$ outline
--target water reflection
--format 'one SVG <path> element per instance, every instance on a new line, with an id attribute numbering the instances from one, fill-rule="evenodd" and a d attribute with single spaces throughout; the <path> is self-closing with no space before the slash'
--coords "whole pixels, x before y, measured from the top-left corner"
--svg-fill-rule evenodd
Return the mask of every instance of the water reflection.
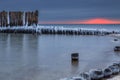
<path id="1" fill-rule="evenodd" d="M 71 61 L 71 64 L 72 68 L 71 73 L 75 75 L 78 74 L 79 70 L 79 61 Z"/>

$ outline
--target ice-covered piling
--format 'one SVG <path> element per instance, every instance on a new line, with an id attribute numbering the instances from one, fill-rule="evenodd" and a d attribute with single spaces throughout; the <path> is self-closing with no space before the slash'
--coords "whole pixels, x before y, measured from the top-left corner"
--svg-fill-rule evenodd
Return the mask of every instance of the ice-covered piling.
<path id="1" fill-rule="evenodd" d="M 39 14 L 38 16 L 39 13 L 38 10 L 34 11 L 26 11 L 28 12 L 20 11 L 8 11 L 10 12 L 5 11 L 1 11 L 0 14 L 0 33 L 41 33 L 41 29 L 40 31 L 38 27 L 37 29 L 38 19 Z M 26 28 L 25 26 L 26 24 Z"/>
<path id="2" fill-rule="evenodd" d="M 8 15 L 6 14 L 9 14 L 5 11 L 1 11 L 3 12 L 0 12 L 0 27 L 7 26 L 8 26 L 8 22 L 7 24 L 8 20 L 7 17 L 8 19 Z"/>
<path id="3" fill-rule="evenodd" d="M 120 32 L 114 31 L 107 31 L 103 29 L 104 30 L 100 29 L 101 30 L 95 29 L 82 28 L 76 27 L 77 28 L 73 27 L 57 26 L 39 26 L 38 24 L 38 20 L 39 14 L 38 10 L 34 11 L 12 11 L 6 12 L 8 11 L 1 11 L 0 14 L 0 32 L 8 33 L 10 32 L 14 33 L 14 32 L 18 33 L 16 32 L 20 33 L 18 32 L 22 33 L 35 32 L 39 33 L 38 32 L 42 34 L 55 34 L 70 35 L 108 35 L 113 33 L 117 34 L 115 33 L 120 33 Z M 26 25 L 26 28 L 23 27 Z M 15 27 L 19 27 L 20 28 L 15 28 Z M 32 26 L 32 28 L 28 28 L 30 27 Z M 14 28 L 14 29 L 12 28 L 13 26 Z M 35 26 L 37 27 L 34 27 Z"/>
<path id="4" fill-rule="evenodd" d="M 25 27 L 13 27 L 7 28 L 9 27 L 4 27 L 0 28 L 0 33 L 23 33 L 36 34 L 41 34 L 41 32 L 40 28 L 35 27 L 37 28 L 32 27 L 34 26 L 28 26 L 30 27 L 23 26 Z"/>
<path id="5" fill-rule="evenodd" d="M 23 12 L 19 11 L 10 11 L 9 14 L 9 22 L 10 20 L 9 25 L 10 27 L 15 26 L 23 26 Z"/>
<path id="6" fill-rule="evenodd" d="M 39 14 L 38 10 L 34 11 L 26 11 L 28 12 L 20 11 L 8 11 L 10 12 L 5 11 L 1 11 L 0 14 L 0 27 L 6 27 L 10 26 L 11 27 L 16 26 L 16 27 L 25 25 L 30 26 L 34 24 L 37 26 L 38 22 L 38 15 L 39 17 L 38 13 Z"/>
<path id="7" fill-rule="evenodd" d="M 26 33 L 25 32 L 27 33 L 28 31 L 31 32 L 32 32 L 44 34 L 52 34 L 56 35 L 54 34 L 63 35 L 108 35 L 113 33 L 114 32 L 100 29 L 98 30 L 99 29 L 94 29 L 80 28 L 73 28 L 67 27 L 67 28 L 62 26 L 58 27 L 60 26 L 43 26 L 37 25 L 37 26 L 34 24 L 30 26 L 19 26 L 5 27 L 0 27 L 0 32 L 5 32 L 6 33 L 13 32 L 14 34 L 14 29 L 16 33 L 19 32 L 17 33 L 22 32 Z M 116 33 L 120 33 L 118 32 L 116 31 Z"/>
<path id="8" fill-rule="evenodd" d="M 36 12 L 26 12 L 25 15 L 25 24 L 29 24 L 27 25 L 30 26 L 34 24 L 37 25 L 38 23 L 38 10 L 34 11 Z"/>
<path id="9" fill-rule="evenodd" d="M 50 27 L 52 26 L 45 26 L 41 28 L 41 33 L 44 34 L 61 34 L 65 35 L 63 34 L 68 35 L 107 35 L 112 34 L 112 31 L 108 31 L 100 29 L 100 30 L 95 29 L 91 29 L 79 28 L 72 28 L 68 27 L 67 28 L 65 27 L 64 27 L 60 26 L 62 27 L 57 26 L 53 27 L 54 26 Z M 117 32 L 116 31 L 116 33 L 117 33 Z"/>

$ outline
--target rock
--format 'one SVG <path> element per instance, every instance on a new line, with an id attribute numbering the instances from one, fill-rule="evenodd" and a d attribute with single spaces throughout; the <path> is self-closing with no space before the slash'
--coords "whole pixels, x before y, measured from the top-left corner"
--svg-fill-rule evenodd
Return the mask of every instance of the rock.
<path id="1" fill-rule="evenodd" d="M 120 51 L 120 46 L 115 46 L 114 51 L 117 52 L 115 51 Z"/>
<path id="2" fill-rule="evenodd" d="M 104 76 L 104 74 L 102 70 L 98 69 L 94 70 L 90 70 L 89 72 L 92 80 L 98 80 L 103 78 Z"/>
<path id="3" fill-rule="evenodd" d="M 80 73 L 80 76 L 84 78 L 86 80 L 91 80 L 90 74 L 87 72 L 82 72 L 84 73 Z"/>
<path id="4" fill-rule="evenodd" d="M 104 73 L 104 77 L 107 78 L 111 77 L 112 73 L 113 73 L 111 69 L 112 68 L 107 68 L 109 67 L 105 68 L 103 71 Z"/>
<path id="5" fill-rule="evenodd" d="M 112 71 L 113 76 L 114 74 L 118 74 L 120 70 L 119 69 L 118 67 L 114 65 L 111 65 L 107 67 L 110 68 Z"/>

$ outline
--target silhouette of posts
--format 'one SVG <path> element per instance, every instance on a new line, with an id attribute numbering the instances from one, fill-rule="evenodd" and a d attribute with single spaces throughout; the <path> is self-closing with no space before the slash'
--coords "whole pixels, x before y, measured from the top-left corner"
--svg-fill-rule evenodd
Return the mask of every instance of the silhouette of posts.
<path id="1" fill-rule="evenodd" d="M 25 15 L 25 24 L 29 26 L 34 25 L 34 24 L 37 25 L 38 23 L 38 10 L 34 11 L 36 12 L 26 12 Z"/>
<path id="2" fill-rule="evenodd" d="M 35 25 L 33 24 L 37 25 L 38 23 L 38 13 L 39 15 L 38 10 L 37 10 L 33 12 L 28 11 L 28 12 L 14 11 L 7 12 L 5 11 L 0 12 L 0 27 L 7 27 L 9 24 L 10 27 L 15 26 L 23 26 L 25 23 L 25 25 L 30 26 Z M 24 23 L 23 22 L 24 20 Z"/>
<path id="3" fill-rule="evenodd" d="M 3 11 L 1 12 L 0 13 L 0 26 L 2 27 L 6 26 L 7 28 L 8 24 L 7 22 L 8 22 L 7 16 L 8 18 L 7 13 L 8 12 Z"/>
<path id="4" fill-rule="evenodd" d="M 19 11 L 20 12 L 9 12 L 9 18 L 10 24 L 9 22 L 10 26 L 23 26 L 23 12 Z"/>

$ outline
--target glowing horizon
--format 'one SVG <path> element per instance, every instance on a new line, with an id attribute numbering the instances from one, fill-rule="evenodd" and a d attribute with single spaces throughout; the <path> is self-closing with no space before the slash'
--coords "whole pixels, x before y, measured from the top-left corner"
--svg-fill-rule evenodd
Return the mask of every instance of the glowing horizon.
<path id="1" fill-rule="evenodd" d="M 40 20 L 39 24 L 120 24 L 120 20 L 115 19 L 117 20 L 113 19 L 99 18 L 94 18 L 94 19 L 80 20 L 66 21 L 43 21 L 41 22 Z"/>

